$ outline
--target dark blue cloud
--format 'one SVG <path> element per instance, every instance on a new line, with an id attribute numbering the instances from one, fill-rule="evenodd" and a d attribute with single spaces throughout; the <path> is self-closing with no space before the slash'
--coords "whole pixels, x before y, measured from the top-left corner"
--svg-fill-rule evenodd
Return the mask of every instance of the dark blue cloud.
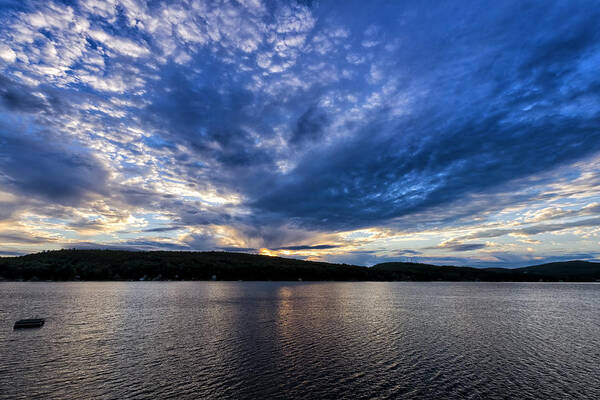
<path id="1" fill-rule="evenodd" d="M 313 142 L 321 138 L 325 131 L 328 120 L 326 113 L 322 110 L 315 106 L 312 106 L 299 117 L 289 140 L 292 145 L 301 144 L 308 141 Z"/>
<path id="2" fill-rule="evenodd" d="M 64 248 L 85 249 L 95 249 L 118 250 L 147 251 L 165 250 L 180 251 L 194 251 L 190 247 L 183 245 L 164 241 L 142 240 L 127 240 L 120 242 L 110 243 L 80 242 L 74 245 L 64 246 Z"/>
<path id="3" fill-rule="evenodd" d="M 600 148 L 598 94 L 599 77 L 582 68 L 581 60 L 596 51 L 600 31 L 595 22 L 598 12 L 575 5 L 571 8 L 564 4 L 553 9 L 543 11 L 541 20 L 534 24 L 535 33 L 525 21 L 539 9 L 532 7 L 521 17 L 513 14 L 514 22 L 482 9 L 479 23 L 459 14 L 444 16 L 460 28 L 460 36 L 451 25 L 448 34 L 457 33 L 449 49 L 441 49 L 450 37 L 442 39 L 436 25 L 420 45 L 432 52 L 427 56 L 418 48 L 414 52 L 424 57 L 416 63 L 431 62 L 420 71 L 415 70 L 414 79 L 426 82 L 429 93 L 423 101 L 416 102 L 409 116 L 398 118 L 379 115 L 349 138 L 325 146 L 304 156 L 292 172 L 272 177 L 274 184 L 270 192 L 255 196 L 253 205 L 258 212 L 268 212 L 295 219 L 312 228 L 343 229 L 384 223 L 391 219 L 455 201 L 469 194 L 491 190 L 515 179 L 540 173 L 598 152 Z M 566 111 L 573 102 L 585 97 L 591 98 L 588 109 Z"/>
<path id="4" fill-rule="evenodd" d="M 414 138 L 408 150 L 402 147 L 403 139 L 387 138 L 379 141 L 367 132 L 352 142 L 342 144 L 308 155 L 294 171 L 278 179 L 271 192 L 257 198 L 254 204 L 257 209 L 299 219 L 312 227 L 347 228 L 384 222 L 389 219 L 454 201 L 475 191 L 484 191 L 520 177 L 538 173 L 596 152 L 600 149 L 600 141 L 597 131 L 598 119 L 585 120 L 557 117 L 550 120 L 529 124 L 499 122 L 500 118 L 491 118 L 448 129 L 434 137 Z"/>
<path id="5" fill-rule="evenodd" d="M 52 88 L 40 87 L 33 90 L 28 86 L 14 81 L 0 74 L 0 106 L 9 111 L 19 113 L 26 113 L 30 114 L 35 113 L 47 115 L 52 114 L 63 114 L 70 111 L 69 105 L 62 100 L 60 91 Z M 38 95 L 33 94 L 34 90 Z"/>
<path id="6" fill-rule="evenodd" d="M 24 85 L 20 85 L 0 75 L 0 96 L 1 104 L 7 109 L 11 111 L 34 112 L 44 110 L 46 106 L 45 102 L 39 97 L 32 96 Z"/>
<path id="7" fill-rule="evenodd" d="M 478 243 L 472 243 L 468 244 L 457 244 L 445 247 L 448 248 L 454 251 L 460 252 L 478 250 L 486 247 L 486 244 Z"/>
<path id="8" fill-rule="evenodd" d="M 99 161 L 82 146 L 67 147 L 55 142 L 58 138 L 51 135 L 15 132 L 9 126 L 0 126 L 0 185 L 10 188 L 14 192 L 26 198 L 32 197 L 63 204 L 76 204 L 92 195 L 99 195 L 106 194 L 108 183 L 108 173 Z"/>
<path id="9" fill-rule="evenodd" d="M 259 147 L 249 128 L 258 128 L 262 126 L 254 105 L 254 95 L 249 91 L 227 83 L 220 85 L 206 82 L 207 76 L 190 71 L 186 74 L 166 69 L 164 79 L 153 91 L 152 102 L 146 110 L 145 117 L 149 126 L 166 139 L 184 143 L 192 150 L 196 160 L 201 160 L 208 164 L 215 163 L 226 168 L 248 167 L 269 163 L 271 159 L 269 152 Z M 210 80 L 217 79 L 222 72 L 216 70 Z M 263 130 L 262 135 L 269 134 Z"/>
<path id="10" fill-rule="evenodd" d="M 181 229 L 181 227 L 173 226 L 171 227 L 159 227 L 155 228 L 145 229 L 144 232 L 151 232 L 149 233 L 155 232 L 153 233 L 160 232 L 166 232 L 173 231 Z"/>
<path id="11" fill-rule="evenodd" d="M 290 246 L 275 248 L 272 250 L 289 250 L 293 251 L 308 250 L 321 250 L 332 249 L 340 247 L 341 246 L 336 245 L 326 244 L 323 244 L 319 245 L 306 245 Z"/>

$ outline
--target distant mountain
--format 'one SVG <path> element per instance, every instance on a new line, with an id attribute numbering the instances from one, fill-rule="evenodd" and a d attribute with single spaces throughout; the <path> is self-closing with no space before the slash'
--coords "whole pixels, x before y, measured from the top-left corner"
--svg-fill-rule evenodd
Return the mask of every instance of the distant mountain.
<path id="1" fill-rule="evenodd" d="M 394 276 L 401 280 L 434 280 L 467 281 L 475 280 L 490 281 L 600 281 L 600 263 L 596 263 L 584 261 L 569 261 L 567 262 L 558 262 L 512 269 L 506 268 L 486 268 L 482 269 L 467 267 L 443 266 L 409 263 L 385 263 L 374 265 L 373 269 L 395 274 Z"/>
<path id="2" fill-rule="evenodd" d="M 492 280 L 490 281 L 502 280 L 499 275 L 493 272 L 470 267 L 443 266 L 415 263 L 388 262 L 375 265 L 371 269 L 375 271 L 379 271 L 384 272 L 393 278 L 393 280 L 416 280 L 421 281 L 440 280 L 455 281 Z"/>
<path id="3" fill-rule="evenodd" d="M 525 274 L 533 274 L 557 277 L 561 279 L 574 280 L 595 280 L 600 278 L 600 263 L 596 263 L 584 261 L 576 260 L 575 261 L 559 262 L 550 263 L 521 268 L 517 269 Z"/>
<path id="4" fill-rule="evenodd" d="M 0 258 L 0 280 L 125 280 L 254 280 L 367 281 L 394 281 L 398 280 L 431 281 L 600 281 L 600 264 L 583 261 L 574 261 L 546 264 L 514 269 L 491 268 L 485 269 L 477 268 L 394 262 L 378 264 L 372 267 L 306 261 L 294 259 L 240 253 L 218 252 L 175 252 L 171 251 L 139 252 L 108 250 L 61 250 L 50 251 L 18 257 Z"/>

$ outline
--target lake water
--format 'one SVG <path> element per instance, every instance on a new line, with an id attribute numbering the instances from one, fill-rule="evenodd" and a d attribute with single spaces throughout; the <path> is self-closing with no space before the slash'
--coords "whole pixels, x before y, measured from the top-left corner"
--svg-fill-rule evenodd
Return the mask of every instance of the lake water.
<path id="1" fill-rule="evenodd" d="M 497 283 L 410 283 L 170 282 L 73 282 L 69 283 L 0 283 L 0 399 L 111 399 L 136 398 L 243 399 L 251 398 L 312 399 L 460 398 L 487 399 L 600 399 L 600 284 Z M 46 325 L 40 329 L 12 331 L 14 320 L 30 317 L 47 317 Z"/>

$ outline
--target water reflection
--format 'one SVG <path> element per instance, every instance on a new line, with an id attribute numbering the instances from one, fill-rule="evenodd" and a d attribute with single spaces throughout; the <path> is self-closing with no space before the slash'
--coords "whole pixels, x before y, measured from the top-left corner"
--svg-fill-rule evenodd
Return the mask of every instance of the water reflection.
<path id="1" fill-rule="evenodd" d="M 119 283 L 0 283 L 0 354 L 0 398 L 220 398 L 488 398 L 497 395 L 522 398 L 600 398 L 600 371 L 597 360 L 600 355 L 600 286 L 567 284 L 419 283 L 173 282 L 127 282 Z M 12 332 L 13 320 L 32 315 L 46 316 L 49 322 L 40 330 Z"/>

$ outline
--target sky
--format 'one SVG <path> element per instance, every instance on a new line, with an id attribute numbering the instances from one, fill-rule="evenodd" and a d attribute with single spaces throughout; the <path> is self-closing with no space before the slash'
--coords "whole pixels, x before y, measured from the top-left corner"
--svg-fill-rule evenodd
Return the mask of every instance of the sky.
<path id="1" fill-rule="evenodd" d="M 596 1 L 504 1 L 495 3 L 468 1 L 148 1 L 5 1 L 0 2 L 0 257 L 64 248 L 99 248 L 141 250 L 237 251 L 363 265 L 389 261 L 407 261 L 487 267 L 515 267 L 569 259 L 600 260 L 600 8 Z"/>

